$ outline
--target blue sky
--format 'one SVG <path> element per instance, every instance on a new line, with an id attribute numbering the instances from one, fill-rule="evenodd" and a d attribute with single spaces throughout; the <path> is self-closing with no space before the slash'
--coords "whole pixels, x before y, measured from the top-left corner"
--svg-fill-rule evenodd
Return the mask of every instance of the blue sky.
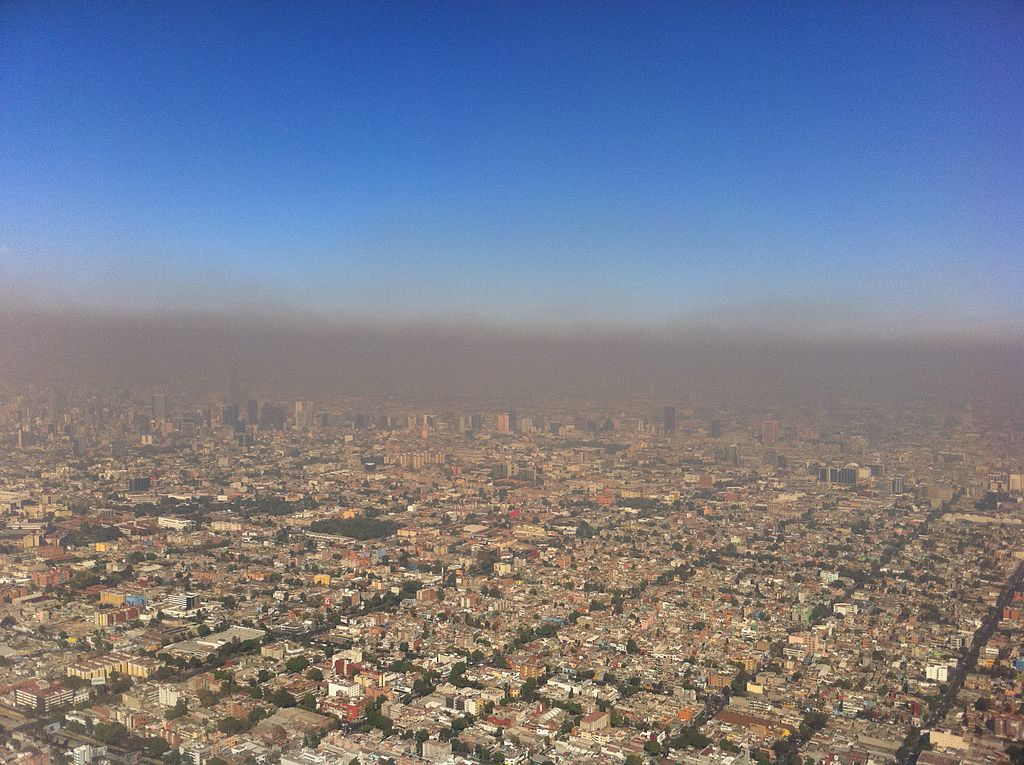
<path id="1" fill-rule="evenodd" d="M 643 327 L 701 323 L 864 330 L 1023 328 L 1024 320 L 1024 12 L 1020 3 L 329 3 L 42 3 L 4 3 L 0 19 L 0 296 L 19 304 L 108 310 L 272 310 L 389 320 L 464 320 L 517 325 L 611 324 Z"/>

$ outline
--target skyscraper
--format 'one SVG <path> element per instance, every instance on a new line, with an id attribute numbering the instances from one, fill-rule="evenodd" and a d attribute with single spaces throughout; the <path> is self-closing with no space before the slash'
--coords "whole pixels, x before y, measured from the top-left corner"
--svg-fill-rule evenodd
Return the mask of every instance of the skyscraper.
<path id="1" fill-rule="evenodd" d="M 222 422 L 224 426 L 231 427 L 237 427 L 240 423 L 240 417 L 239 406 L 236 404 L 230 404 L 225 406 L 222 412 Z"/>
<path id="2" fill-rule="evenodd" d="M 63 419 L 66 400 L 63 391 L 58 388 L 54 388 L 51 393 L 50 406 L 49 412 L 52 432 L 59 433 Z"/>
<path id="3" fill-rule="evenodd" d="M 260 414 L 260 428 L 266 430 L 283 430 L 285 426 L 285 411 L 283 407 L 266 404 L 262 408 Z"/>
<path id="4" fill-rule="evenodd" d="M 309 427 L 313 424 L 313 416 L 312 407 L 306 402 L 302 400 L 296 400 L 294 406 L 294 423 L 296 428 L 303 429 Z"/>
<path id="5" fill-rule="evenodd" d="M 228 399 L 227 403 L 230 405 L 239 405 L 240 397 L 239 387 L 237 379 L 237 371 L 233 366 L 229 373 L 229 380 Z"/>
<path id="6" fill-rule="evenodd" d="M 664 408 L 663 421 L 665 433 L 672 433 L 676 432 L 677 426 L 676 410 L 675 407 L 669 406 Z"/>
<path id="7" fill-rule="evenodd" d="M 167 398 L 165 393 L 159 392 L 153 394 L 152 409 L 153 420 L 159 423 L 166 421 L 167 417 Z"/>
<path id="8" fill-rule="evenodd" d="M 781 430 L 779 422 L 775 420 L 764 420 L 761 425 L 761 436 L 762 444 L 767 445 L 774 444 L 779 438 Z"/>

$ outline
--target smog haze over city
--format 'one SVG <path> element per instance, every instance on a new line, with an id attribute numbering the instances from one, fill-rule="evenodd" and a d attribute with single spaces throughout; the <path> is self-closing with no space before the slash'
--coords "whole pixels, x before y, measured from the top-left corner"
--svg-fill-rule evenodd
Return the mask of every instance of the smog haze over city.
<path id="1" fill-rule="evenodd" d="M 0 764 L 45 765 L 1024 765 L 1024 7 L 1018 2 L 606 2 L 9 2 L 0 14 Z"/>

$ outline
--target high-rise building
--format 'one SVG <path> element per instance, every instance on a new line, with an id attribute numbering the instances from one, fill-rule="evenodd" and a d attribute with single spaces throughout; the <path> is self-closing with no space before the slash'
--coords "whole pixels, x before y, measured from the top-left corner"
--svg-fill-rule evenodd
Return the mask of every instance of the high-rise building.
<path id="1" fill-rule="evenodd" d="M 227 403 L 230 405 L 237 405 L 239 402 L 241 397 L 237 377 L 237 370 L 232 367 L 229 373 L 229 380 L 228 399 Z"/>
<path id="2" fill-rule="evenodd" d="M 240 417 L 239 406 L 236 404 L 230 404 L 225 406 L 222 413 L 222 424 L 226 427 L 237 427 L 240 423 Z"/>
<path id="3" fill-rule="evenodd" d="M 775 420 L 764 420 L 761 425 L 761 436 L 762 444 L 767 445 L 776 443 L 780 436 L 781 431 L 779 422 Z"/>
<path id="4" fill-rule="evenodd" d="M 894 494 L 902 494 L 906 493 L 906 480 L 904 476 L 900 475 L 895 475 L 891 481 L 891 492 Z"/>
<path id="5" fill-rule="evenodd" d="M 259 411 L 257 399 L 249 399 L 247 403 L 247 407 L 246 420 L 249 425 L 256 425 L 259 420 Z"/>
<path id="6" fill-rule="evenodd" d="M 511 419 L 509 413 L 500 413 L 497 418 L 497 428 L 500 433 L 507 434 L 511 433 Z"/>
<path id="7" fill-rule="evenodd" d="M 722 434 L 722 425 L 720 419 L 713 419 L 709 422 L 708 431 L 708 435 L 713 438 L 720 438 Z"/>
<path id="8" fill-rule="evenodd" d="M 282 407 L 269 404 L 265 404 L 260 411 L 260 428 L 264 430 L 283 430 L 285 425 L 285 412 Z"/>
<path id="9" fill-rule="evenodd" d="M 192 593 L 179 593 L 168 596 L 167 603 L 170 609 L 177 611 L 191 611 L 199 608 L 199 595 Z"/>
<path id="10" fill-rule="evenodd" d="M 107 754 L 107 746 L 94 746 L 91 744 L 83 744 L 76 747 L 72 750 L 72 758 L 73 765 L 87 765 Z"/>
<path id="11" fill-rule="evenodd" d="M 54 388 L 51 393 L 49 412 L 51 431 L 56 434 L 60 434 L 62 427 L 65 413 L 66 399 L 63 391 L 58 388 Z"/>
<path id="12" fill-rule="evenodd" d="M 663 421 L 664 429 L 666 433 L 676 433 L 677 425 L 676 407 L 668 406 L 664 408 Z"/>
<path id="13" fill-rule="evenodd" d="M 515 473 L 515 464 L 511 462 L 500 462 L 492 464 L 491 469 L 491 478 L 497 480 L 502 480 L 510 478 Z"/>
<path id="14" fill-rule="evenodd" d="M 302 429 L 310 427 L 314 423 L 312 406 L 308 402 L 301 400 L 296 400 L 294 404 L 294 423 L 296 428 Z"/>
<path id="15" fill-rule="evenodd" d="M 843 467 L 827 466 L 819 467 L 818 472 L 819 481 L 830 484 L 837 483 L 842 485 L 853 486 L 858 485 L 859 473 L 859 466 L 855 464 L 851 463 Z"/>
<path id="16" fill-rule="evenodd" d="M 150 491 L 152 483 L 151 477 L 146 476 L 142 476 L 140 477 L 133 477 L 129 478 L 129 485 L 128 490 L 133 493 L 146 492 Z"/>
<path id="17" fill-rule="evenodd" d="M 159 423 L 167 421 L 167 398 L 165 393 L 159 392 L 153 395 L 152 408 L 152 419 Z"/>

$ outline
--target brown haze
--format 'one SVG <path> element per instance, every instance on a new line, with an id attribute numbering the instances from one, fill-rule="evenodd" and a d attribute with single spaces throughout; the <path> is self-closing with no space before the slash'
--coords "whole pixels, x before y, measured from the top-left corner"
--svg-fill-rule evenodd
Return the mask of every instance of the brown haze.
<path id="1" fill-rule="evenodd" d="M 824 400 L 843 395 L 869 396 L 896 402 L 919 397 L 1019 405 L 1024 374 L 1024 341 L 962 336 L 846 337 L 813 338 L 738 330 L 689 329 L 648 331 L 595 329 L 519 330 L 453 325 L 377 325 L 278 318 L 168 315 L 114 316 L 24 313 L 1 318 L 0 347 L 4 361 L 0 374 L 5 383 L 96 387 L 161 385 L 191 391 L 224 388 L 232 370 L 246 389 L 299 395 L 366 394 L 424 398 L 471 394 L 500 396 L 653 394 L 657 395 L 720 394 L 722 398 Z"/>

